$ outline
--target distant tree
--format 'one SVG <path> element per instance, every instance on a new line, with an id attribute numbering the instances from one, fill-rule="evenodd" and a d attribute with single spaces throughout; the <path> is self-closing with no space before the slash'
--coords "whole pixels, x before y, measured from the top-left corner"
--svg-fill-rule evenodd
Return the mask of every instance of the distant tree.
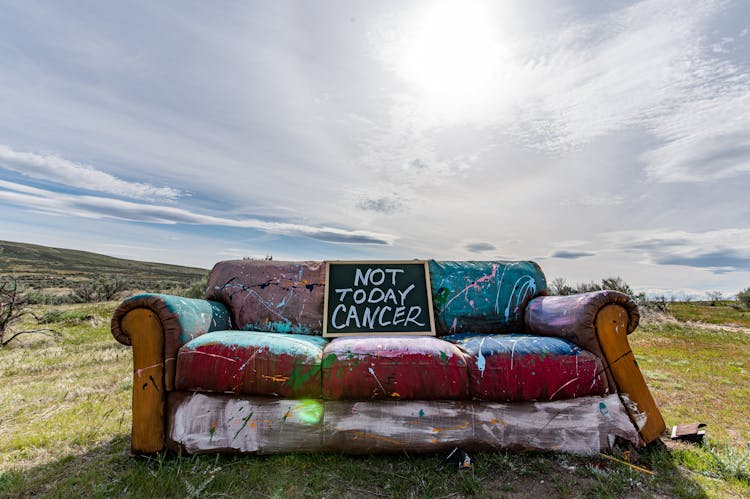
<path id="1" fill-rule="evenodd" d="M 30 304 L 26 296 L 19 292 L 17 282 L 10 282 L 6 281 L 0 283 L 0 347 L 4 347 L 16 338 L 24 334 L 30 334 L 59 335 L 60 333 L 52 329 L 44 328 L 17 330 L 16 325 L 24 316 L 29 315 L 33 316 L 39 323 L 39 319 L 34 315 L 29 308 Z"/>
<path id="2" fill-rule="evenodd" d="M 749 287 L 744 290 L 740 292 L 737 294 L 737 298 L 740 303 L 746 307 L 750 308 L 750 287 Z"/>
<path id="3" fill-rule="evenodd" d="M 570 295 L 575 293 L 577 291 L 567 283 L 566 279 L 562 277 L 555 277 L 550 283 L 549 290 L 552 295 Z"/>
<path id="4" fill-rule="evenodd" d="M 633 291 L 629 285 L 622 278 L 618 276 L 613 276 L 602 279 L 601 284 L 602 289 L 612 290 L 621 292 L 630 296 L 633 296 Z"/>
<path id="5" fill-rule="evenodd" d="M 706 293 L 708 297 L 711 302 L 711 306 L 716 306 L 717 302 L 722 301 L 723 299 L 723 293 L 720 291 L 710 291 Z"/>
<path id="6" fill-rule="evenodd" d="M 246 256 L 242 258 L 243 260 L 256 261 L 272 261 L 273 259 L 273 255 L 271 254 L 267 254 L 262 258 L 250 257 Z"/>

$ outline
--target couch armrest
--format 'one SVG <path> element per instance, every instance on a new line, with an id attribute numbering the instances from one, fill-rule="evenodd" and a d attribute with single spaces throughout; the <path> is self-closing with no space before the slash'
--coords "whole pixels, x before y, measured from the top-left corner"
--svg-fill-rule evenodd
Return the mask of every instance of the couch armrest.
<path id="1" fill-rule="evenodd" d="M 637 328 L 640 316 L 636 303 L 625 294 L 614 291 L 599 291 L 566 296 L 552 296 L 538 297 L 530 301 L 525 311 L 525 322 L 530 332 L 543 336 L 556 336 L 567 340 L 597 355 L 602 361 L 608 382 L 612 388 L 620 394 L 644 442 L 648 443 L 658 438 L 665 428 L 665 424 L 641 373 L 626 337 Z"/>
<path id="2" fill-rule="evenodd" d="M 636 303 L 628 296 L 622 293 L 614 291 L 598 291 L 564 296 L 543 296 L 532 299 L 528 304 L 525 310 L 525 324 L 532 333 L 543 336 L 556 336 L 567 340 L 600 356 L 601 352 L 596 332 L 596 318 L 598 314 L 606 305 L 621 305 L 627 313 L 626 333 L 629 334 L 637 328 L 640 316 Z"/>
<path id="3" fill-rule="evenodd" d="M 155 294 L 142 294 L 127 299 L 115 310 L 111 323 L 112 334 L 119 342 L 133 347 L 133 417 L 131 446 L 134 453 L 157 452 L 164 448 L 164 407 L 167 391 L 174 390 L 175 364 L 177 352 L 181 346 L 197 336 L 216 330 L 231 329 L 229 314 L 225 306 L 218 302 Z"/>

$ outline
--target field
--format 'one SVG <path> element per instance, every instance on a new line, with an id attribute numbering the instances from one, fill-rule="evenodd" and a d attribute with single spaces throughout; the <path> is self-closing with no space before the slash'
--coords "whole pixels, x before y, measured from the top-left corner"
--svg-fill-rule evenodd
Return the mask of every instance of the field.
<path id="1" fill-rule="evenodd" d="M 62 249 L 16 242 L 0 241 L 0 279 L 15 281 L 22 287 L 57 295 L 69 292 L 82 282 L 107 279 L 123 281 L 128 289 L 135 290 L 140 289 L 157 290 L 184 288 L 189 288 L 193 283 L 205 281 L 208 271 L 204 269 L 120 259 L 90 252 Z"/>
<path id="2" fill-rule="evenodd" d="M 443 465 L 443 455 L 392 455 L 388 456 L 294 455 L 262 457 L 179 457 L 163 455 L 147 458 L 129 457 L 131 350 L 115 342 L 109 332 L 109 321 L 115 302 L 100 304 L 38 306 L 37 314 L 48 314 L 51 325 L 63 333 L 60 339 L 26 335 L 0 352 L 0 496 L 46 495 L 64 497 L 85 495 L 104 496 L 412 497 L 513 496 L 543 495 L 549 497 L 750 496 L 750 334 L 741 325 L 739 311 L 727 319 L 735 328 L 708 327 L 667 317 L 649 318 L 631 337 L 633 348 L 668 424 L 692 422 L 707 422 L 708 439 L 705 445 L 676 444 L 668 440 L 630 455 L 635 464 L 654 472 L 653 476 L 600 456 L 580 457 L 557 453 L 472 453 L 473 469 L 459 472 Z"/>

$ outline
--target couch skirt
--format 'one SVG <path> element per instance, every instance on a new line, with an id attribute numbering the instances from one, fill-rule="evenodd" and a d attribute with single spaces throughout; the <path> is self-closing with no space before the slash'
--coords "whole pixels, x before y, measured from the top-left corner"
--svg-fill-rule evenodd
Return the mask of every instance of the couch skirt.
<path id="1" fill-rule="evenodd" d="M 379 400 L 363 401 L 304 400 L 185 392 L 170 392 L 167 403 L 167 445 L 171 450 L 185 454 L 224 452 L 262 454 L 301 452 L 338 452 L 354 454 L 446 451 L 458 446 L 466 450 L 503 449 L 555 450 L 581 454 L 591 454 L 610 449 L 618 437 L 635 445 L 640 443 L 638 431 L 618 395 L 582 397 L 559 401 L 512 403 L 432 400 L 400 401 Z"/>

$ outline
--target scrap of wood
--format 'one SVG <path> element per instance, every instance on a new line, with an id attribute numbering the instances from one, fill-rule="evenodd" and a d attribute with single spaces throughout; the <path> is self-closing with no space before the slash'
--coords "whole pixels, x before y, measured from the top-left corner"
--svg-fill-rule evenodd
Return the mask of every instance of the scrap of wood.
<path id="1" fill-rule="evenodd" d="M 688 423 L 686 424 L 681 424 L 673 426 L 671 433 L 671 439 L 676 440 L 682 440 L 695 443 L 702 441 L 706 431 L 701 429 L 707 425 L 703 423 Z"/>

